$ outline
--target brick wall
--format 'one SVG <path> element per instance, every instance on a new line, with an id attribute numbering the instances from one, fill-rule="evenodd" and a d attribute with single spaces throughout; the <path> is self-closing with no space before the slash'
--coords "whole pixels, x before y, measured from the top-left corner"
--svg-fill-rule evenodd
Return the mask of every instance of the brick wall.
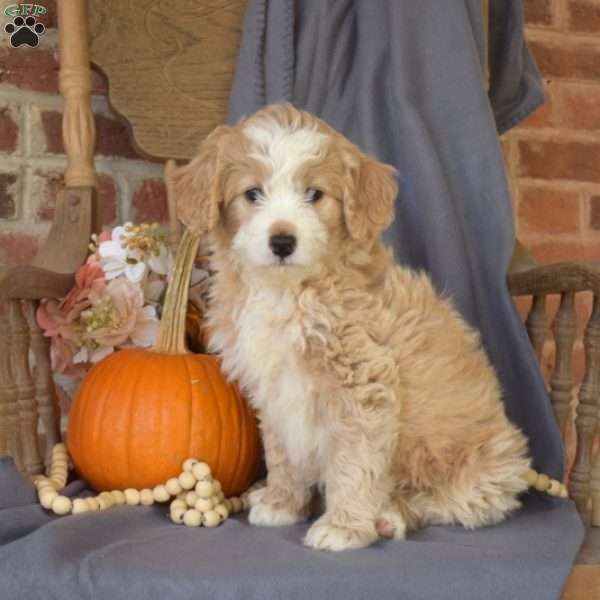
<path id="1" fill-rule="evenodd" d="M 0 264 L 20 264 L 30 260 L 47 234 L 53 216 L 55 199 L 62 188 L 66 161 L 61 137 L 62 99 L 58 92 L 58 62 L 56 16 L 56 0 L 41 0 L 37 2 L 47 7 L 48 13 L 38 19 L 48 27 L 36 49 L 26 47 L 12 48 L 3 25 L 11 19 L 2 15 L 0 19 Z M 162 179 L 163 165 L 142 158 L 132 144 L 127 128 L 110 109 L 107 100 L 107 85 L 102 75 L 93 73 L 93 108 L 97 130 L 96 161 L 100 215 L 103 224 L 109 225 L 126 221 L 164 221 L 166 217 L 166 195 Z"/>
<path id="2" fill-rule="evenodd" d="M 547 102 L 522 124 L 504 136 L 503 141 L 515 208 L 518 236 L 540 263 L 573 259 L 600 260 L 600 0 L 524 0 L 527 23 L 527 38 L 546 82 Z M 577 381 L 581 380 L 583 369 L 582 329 L 591 311 L 592 297 L 580 294 L 576 298 L 579 326 L 574 365 Z M 553 361 L 553 346 L 547 343 L 544 365 L 548 376 Z M 555 314 L 559 298 L 549 297 L 550 317 Z M 522 315 L 526 314 L 529 303 L 521 300 L 518 304 Z"/>

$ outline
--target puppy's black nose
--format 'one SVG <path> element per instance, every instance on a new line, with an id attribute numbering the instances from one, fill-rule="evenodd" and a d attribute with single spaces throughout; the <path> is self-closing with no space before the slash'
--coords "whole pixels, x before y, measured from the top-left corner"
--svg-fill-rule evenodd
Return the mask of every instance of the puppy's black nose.
<path id="1" fill-rule="evenodd" d="M 282 259 L 290 255 L 294 252 L 296 245 L 296 240 L 295 236 L 287 234 L 277 234 L 270 237 L 269 244 L 271 249 L 274 254 Z"/>

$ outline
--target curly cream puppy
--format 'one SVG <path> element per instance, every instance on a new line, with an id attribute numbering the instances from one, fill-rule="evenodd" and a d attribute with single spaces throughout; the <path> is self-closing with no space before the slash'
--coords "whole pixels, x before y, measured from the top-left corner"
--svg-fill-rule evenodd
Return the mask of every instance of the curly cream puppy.
<path id="1" fill-rule="evenodd" d="M 179 215 L 190 228 L 208 234 L 215 274 L 209 320 L 211 349 L 221 355 L 225 372 L 240 382 L 260 418 L 268 471 L 267 486 L 252 495 L 249 521 L 256 525 L 286 525 L 307 519 L 314 490 L 319 487 L 325 492 L 326 511 L 309 529 L 304 543 L 316 549 L 339 550 L 368 546 L 380 536 L 402 538 L 408 530 L 432 524 L 461 524 L 468 529 L 499 522 L 519 506 L 518 494 L 526 488 L 525 476 L 529 466 L 525 437 L 505 417 L 498 380 L 480 345 L 479 335 L 464 322 L 450 302 L 437 294 L 426 276 L 395 264 L 391 252 L 380 240 L 381 231 L 391 223 L 397 190 L 394 169 L 367 156 L 324 122 L 289 105 L 272 105 L 233 127 L 218 127 L 204 142 L 197 157 L 175 175 Z"/>

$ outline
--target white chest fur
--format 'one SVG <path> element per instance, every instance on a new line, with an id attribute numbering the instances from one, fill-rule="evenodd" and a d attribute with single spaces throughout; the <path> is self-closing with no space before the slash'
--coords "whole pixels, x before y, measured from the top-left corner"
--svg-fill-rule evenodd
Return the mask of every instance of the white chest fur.
<path id="1" fill-rule="evenodd" d="M 284 447 L 291 463 L 307 477 L 318 479 L 318 464 L 323 453 L 325 429 L 319 419 L 318 402 L 318 390 L 302 359 L 303 339 L 296 301 L 292 294 L 286 291 L 279 293 L 264 289 L 253 292 L 240 314 L 237 323 L 238 332 L 234 352 L 241 382 L 250 392 L 250 400 L 258 412 L 261 419 L 276 435 Z"/>

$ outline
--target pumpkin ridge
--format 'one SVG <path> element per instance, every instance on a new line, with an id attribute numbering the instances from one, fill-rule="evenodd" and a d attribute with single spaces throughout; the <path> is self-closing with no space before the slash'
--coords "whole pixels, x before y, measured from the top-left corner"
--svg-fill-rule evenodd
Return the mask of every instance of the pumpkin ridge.
<path id="1" fill-rule="evenodd" d="M 187 453 L 191 456 L 192 442 L 192 427 L 194 415 L 194 397 L 192 379 L 192 372 L 188 361 L 192 359 L 192 355 L 183 355 L 183 362 L 185 367 L 185 371 L 187 375 L 187 381 L 190 385 L 185 387 L 188 389 L 188 395 L 189 399 L 188 406 L 189 406 L 188 417 L 186 421 L 187 427 L 187 437 L 186 442 L 183 447 L 187 449 Z M 202 457 L 194 457 L 202 461 Z"/>
<path id="2" fill-rule="evenodd" d="M 218 424 L 219 430 L 223 430 L 223 417 L 221 409 L 221 404 L 219 399 L 218 388 L 214 384 L 212 374 L 213 369 L 207 368 L 203 365 L 205 369 L 211 390 L 211 395 L 215 400 L 218 416 Z M 217 464 L 215 467 L 216 472 L 220 473 L 220 466 L 222 459 L 223 434 L 219 435 L 217 460 Z"/>
<path id="3" fill-rule="evenodd" d="M 245 438 L 245 428 L 241 426 L 243 418 L 242 413 L 242 408 L 240 405 L 243 400 L 237 392 L 236 388 L 232 385 L 232 391 L 235 397 L 235 410 L 237 417 L 235 424 L 235 428 L 239 436 L 238 445 L 237 449 L 238 449 L 235 466 L 233 473 L 233 481 L 237 483 L 239 475 L 238 472 L 242 464 L 242 460 Z"/>

